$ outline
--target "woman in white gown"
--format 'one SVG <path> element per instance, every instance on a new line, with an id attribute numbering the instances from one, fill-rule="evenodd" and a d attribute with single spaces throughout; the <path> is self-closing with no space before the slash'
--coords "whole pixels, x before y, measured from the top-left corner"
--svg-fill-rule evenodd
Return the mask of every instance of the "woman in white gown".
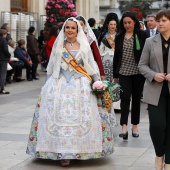
<path id="1" fill-rule="evenodd" d="M 47 159 L 60 160 L 62 165 L 65 166 L 69 165 L 71 159 L 81 159 L 83 160 L 103 157 L 114 152 L 114 147 L 112 122 L 110 121 L 108 112 L 103 108 L 100 113 L 97 106 L 97 101 L 96 96 L 91 93 L 91 82 L 89 77 L 83 74 L 77 72 L 64 61 L 72 56 L 77 62 L 82 64 L 88 75 L 93 78 L 93 81 L 98 80 L 98 69 L 95 63 L 90 46 L 79 22 L 74 18 L 68 18 L 64 24 L 53 47 L 49 63 L 47 69 L 47 80 L 41 91 L 35 111 L 31 128 L 27 149 L 27 153 L 37 158 Z M 63 45 L 66 49 L 65 51 Z"/>

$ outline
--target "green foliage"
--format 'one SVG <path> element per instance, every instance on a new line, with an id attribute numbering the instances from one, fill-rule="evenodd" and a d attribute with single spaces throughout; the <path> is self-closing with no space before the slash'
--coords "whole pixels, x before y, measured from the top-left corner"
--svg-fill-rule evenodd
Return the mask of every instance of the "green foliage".
<path id="1" fill-rule="evenodd" d="M 136 15 L 140 13 L 137 12 L 142 12 L 142 14 L 143 18 L 142 19 L 141 15 L 138 15 L 137 19 L 138 18 L 140 20 L 141 20 L 144 18 L 146 18 L 146 16 L 150 13 L 151 7 L 154 1 L 155 2 L 154 0 L 132 0 L 126 1 L 128 0 L 123 1 L 121 0 L 117 0 L 119 4 L 119 9 L 122 14 L 127 11 L 132 10 L 133 10 L 134 7 L 135 8 L 137 9 L 134 9 L 134 11 L 136 14 Z"/>

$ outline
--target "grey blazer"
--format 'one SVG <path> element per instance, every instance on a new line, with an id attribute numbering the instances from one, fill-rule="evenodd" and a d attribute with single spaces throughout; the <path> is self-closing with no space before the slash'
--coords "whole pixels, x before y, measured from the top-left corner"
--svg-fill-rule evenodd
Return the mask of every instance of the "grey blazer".
<path id="1" fill-rule="evenodd" d="M 143 49 L 141 57 L 139 63 L 138 67 L 141 73 L 142 74 L 143 74 L 146 79 L 145 81 L 143 95 L 143 101 L 149 104 L 151 104 L 157 106 L 159 101 L 160 96 L 163 84 L 163 82 L 161 83 L 156 82 L 154 79 L 155 74 L 158 73 L 164 73 L 163 58 L 162 46 L 162 42 L 160 34 L 158 34 L 153 37 L 147 38 Z M 170 73 L 170 51 L 169 49 L 168 60 L 167 73 Z M 170 83 L 168 83 L 169 89 L 170 91 Z"/>

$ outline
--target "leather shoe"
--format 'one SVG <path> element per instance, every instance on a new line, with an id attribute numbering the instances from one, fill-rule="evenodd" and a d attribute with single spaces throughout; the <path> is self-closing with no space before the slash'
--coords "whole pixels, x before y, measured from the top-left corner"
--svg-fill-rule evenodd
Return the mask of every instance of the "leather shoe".
<path id="1" fill-rule="evenodd" d="M 121 133 L 120 132 L 119 137 L 124 139 L 125 140 L 129 139 L 128 138 L 128 131 L 125 133 Z"/>
<path id="2" fill-rule="evenodd" d="M 139 137 L 139 133 L 133 133 L 133 128 L 132 131 L 132 137 L 137 138 Z"/>

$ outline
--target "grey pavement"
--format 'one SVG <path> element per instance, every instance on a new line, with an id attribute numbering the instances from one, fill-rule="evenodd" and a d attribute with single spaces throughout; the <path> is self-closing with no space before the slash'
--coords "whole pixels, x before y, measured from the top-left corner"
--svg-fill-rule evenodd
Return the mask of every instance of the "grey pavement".
<path id="1" fill-rule="evenodd" d="M 129 137 L 128 141 L 124 141 L 118 137 L 118 135 L 121 129 L 120 125 L 116 126 L 114 130 L 115 144 L 115 152 L 111 155 L 104 158 L 99 159 L 82 161 L 74 160 L 69 167 L 61 167 L 59 161 L 45 160 L 32 158 L 31 156 L 26 154 L 26 150 L 27 142 L 33 115 L 38 96 L 43 85 L 45 80 L 45 72 L 39 70 L 40 76 L 40 80 L 31 82 L 25 81 L 17 83 L 16 81 L 11 84 L 7 84 L 6 89 L 10 91 L 10 95 L 0 95 L 0 170 L 58 170 L 62 169 L 69 170 L 86 170 L 84 169 L 93 170 L 154 170 L 154 159 L 155 159 L 153 146 L 150 138 L 149 131 L 148 114 L 147 116 L 146 104 L 141 103 L 141 123 L 139 124 L 139 128 L 140 138 L 133 138 L 131 135 L 131 126 L 129 123 Z M 116 113 L 117 120 L 119 124 L 120 113 Z M 23 74 L 26 72 L 23 70 Z"/>

